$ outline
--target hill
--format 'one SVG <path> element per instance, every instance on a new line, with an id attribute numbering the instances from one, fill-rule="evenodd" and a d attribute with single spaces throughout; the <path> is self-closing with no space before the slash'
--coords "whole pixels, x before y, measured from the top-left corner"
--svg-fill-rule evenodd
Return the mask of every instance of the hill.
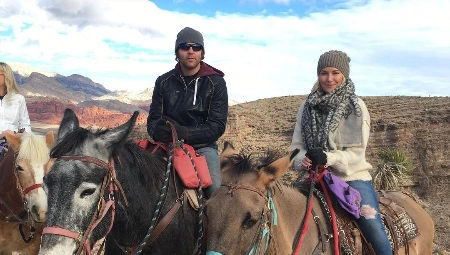
<path id="1" fill-rule="evenodd" d="M 406 152 L 412 158 L 414 167 L 412 176 L 402 190 L 412 193 L 432 216 L 436 225 L 435 254 L 450 254 L 450 212 L 449 208 L 450 204 L 449 188 L 450 178 L 450 97 L 419 97 L 388 96 L 384 97 L 362 97 L 366 104 L 371 115 L 371 134 L 367 150 L 368 161 L 374 166 L 373 172 L 380 163 L 376 153 L 383 148 L 397 148 Z M 286 96 L 259 100 L 231 106 L 226 131 L 219 141 L 222 145 L 224 140 L 230 141 L 243 152 L 260 152 L 272 148 L 285 153 L 289 152 L 297 112 L 300 105 L 306 96 Z M 136 126 L 132 137 L 147 138 L 145 126 Z M 285 183 L 291 183 L 297 176 L 296 172 L 290 171 L 284 177 Z"/>
<path id="2" fill-rule="evenodd" d="M 59 99 L 51 97 L 26 97 L 27 106 L 30 118 L 30 120 L 34 122 L 33 130 L 36 125 L 40 126 L 39 130 L 42 130 L 42 124 L 53 125 L 59 124 L 62 118 L 65 109 L 68 108 L 72 109 L 76 113 L 80 120 L 80 124 L 85 126 L 110 127 L 114 127 L 124 123 L 130 118 L 131 113 L 111 110 L 93 105 L 90 105 L 82 108 L 77 106 L 67 99 Z M 147 117 L 147 113 L 143 112 L 139 116 L 136 123 L 141 124 L 146 123 Z"/>

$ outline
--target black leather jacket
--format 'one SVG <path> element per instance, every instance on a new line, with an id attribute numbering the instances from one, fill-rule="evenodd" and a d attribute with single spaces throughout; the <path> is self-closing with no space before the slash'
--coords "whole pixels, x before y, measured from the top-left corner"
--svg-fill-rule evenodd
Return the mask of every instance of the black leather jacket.
<path id="1" fill-rule="evenodd" d="M 208 146 L 216 141 L 225 131 L 228 113 L 228 97 L 226 85 L 223 72 L 201 61 L 201 66 L 199 71 L 194 79 L 186 85 L 178 63 L 174 69 L 158 77 L 155 84 L 147 124 L 147 130 L 149 135 L 154 138 L 153 132 L 157 122 L 162 116 L 166 116 L 176 121 L 181 125 L 187 127 L 188 131 L 188 137 L 185 142 L 197 149 Z"/>

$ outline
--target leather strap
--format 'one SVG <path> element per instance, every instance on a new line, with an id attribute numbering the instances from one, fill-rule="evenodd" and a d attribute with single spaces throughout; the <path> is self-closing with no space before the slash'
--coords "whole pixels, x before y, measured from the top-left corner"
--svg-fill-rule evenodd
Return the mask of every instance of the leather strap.
<path id="1" fill-rule="evenodd" d="M 319 233 L 319 242 L 314 251 L 313 254 L 318 254 L 320 251 L 325 252 L 326 252 L 327 248 L 326 249 L 327 238 L 325 234 L 325 230 L 324 229 L 321 221 L 319 215 L 318 217 L 314 210 L 313 208 L 312 212 L 313 218 L 315 222 L 318 227 Z M 321 245 L 321 250 L 319 250 L 319 248 Z"/>
<path id="2" fill-rule="evenodd" d="M 79 242 L 81 239 L 82 233 L 78 233 L 67 230 L 59 227 L 53 226 L 49 227 L 44 228 L 42 234 L 48 234 L 59 235 L 67 237 L 74 239 Z"/>
<path id="3" fill-rule="evenodd" d="M 188 200 L 189 203 L 194 210 L 198 211 L 200 206 L 199 207 L 199 202 L 197 194 L 195 189 L 185 189 L 185 195 L 187 196 Z"/>
<path id="4" fill-rule="evenodd" d="M 22 191 L 23 193 L 23 195 L 25 195 L 31 191 L 38 188 L 42 187 L 42 184 L 35 184 L 27 188 Z"/>
<path id="5" fill-rule="evenodd" d="M 149 239 L 146 245 L 148 245 L 155 241 L 157 238 L 165 229 L 173 219 L 178 211 L 180 209 L 184 202 L 180 198 L 177 202 L 169 211 L 160 221 L 156 226 Z"/>
<path id="6" fill-rule="evenodd" d="M 186 196 L 184 196 L 184 198 L 177 199 L 177 201 L 163 218 L 158 222 L 145 245 L 146 246 L 147 246 L 154 242 L 170 223 L 173 219 L 178 211 L 182 206 L 186 200 Z M 119 248 L 126 254 L 134 254 L 136 253 L 139 246 L 131 247 L 125 247 L 118 244 L 116 240 L 114 240 L 114 241 Z"/>
<path id="7" fill-rule="evenodd" d="M 354 238 L 355 244 L 355 253 L 358 255 L 362 255 L 362 247 L 361 234 L 359 230 L 360 229 L 354 228 L 351 231 L 352 234 Z"/>
<path id="8" fill-rule="evenodd" d="M 390 216 L 386 215 L 385 215 L 384 219 L 385 218 L 389 231 L 391 232 L 394 246 L 394 255 L 398 255 L 399 246 L 398 242 L 398 238 L 397 234 L 395 230 L 394 224 Z"/>

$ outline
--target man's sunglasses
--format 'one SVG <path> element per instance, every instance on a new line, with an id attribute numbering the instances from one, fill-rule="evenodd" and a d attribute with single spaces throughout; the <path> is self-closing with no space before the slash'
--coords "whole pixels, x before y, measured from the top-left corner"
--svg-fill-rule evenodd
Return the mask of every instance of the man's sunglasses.
<path id="1" fill-rule="evenodd" d="M 196 52 L 201 51 L 203 48 L 203 46 L 199 44 L 195 43 L 197 44 L 195 44 L 182 43 L 178 45 L 178 49 L 180 49 L 184 51 L 188 51 L 192 46 L 192 50 Z"/>

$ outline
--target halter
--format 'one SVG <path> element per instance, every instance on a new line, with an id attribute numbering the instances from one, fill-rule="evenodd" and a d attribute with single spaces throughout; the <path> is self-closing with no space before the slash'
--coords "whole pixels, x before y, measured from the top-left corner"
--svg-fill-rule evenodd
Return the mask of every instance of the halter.
<path id="1" fill-rule="evenodd" d="M 116 172 L 114 166 L 114 161 L 111 157 L 109 164 L 104 161 L 94 157 L 78 155 L 74 155 L 72 156 L 62 156 L 57 159 L 60 160 L 76 160 L 87 163 L 91 163 L 107 170 L 107 171 L 104 177 L 100 191 L 100 197 L 96 212 L 92 217 L 88 226 L 85 232 L 75 232 L 55 226 L 45 227 L 42 234 L 47 234 L 58 235 L 74 239 L 77 244 L 77 250 L 75 254 L 77 255 L 81 254 L 84 248 L 86 254 L 91 254 L 90 243 L 88 237 L 105 216 L 107 212 L 111 209 L 111 218 L 110 225 L 104 236 L 105 238 L 111 230 L 113 225 L 115 214 L 115 192 L 120 191 L 127 206 L 128 205 L 128 201 L 122 188 L 119 182 L 116 178 Z M 104 193 L 107 187 L 109 188 L 108 201 L 104 203 Z"/>
<path id="2" fill-rule="evenodd" d="M 31 191 L 38 188 L 42 188 L 42 183 L 36 183 L 24 189 L 23 188 L 19 181 L 19 179 L 17 173 L 18 170 L 17 170 L 19 166 L 17 160 L 18 162 L 18 152 L 15 152 L 14 155 L 15 169 L 14 173 L 18 184 L 18 187 L 20 187 L 22 197 L 24 198 L 26 194 L 27 194 Z M 24 203 L 26 207 L 26 202 L 24 199 L 25 202 Z"/>
<path id="3" fill-rule="evenodd" d="M 271 239 L 271 235 L 270 230 L 272 225 L 275 226 L 277 225 L 277 214 L 270 189 L 266 189 L 267 193 L 255 187 L 248 185 L 242 185 L 230 183 L 225 183 L 220 186 L 228 187 L 229 191 L 227 192 L 233 197 L 235 190 L 241 189 L 257 193 L 260 196 L 265 199 L 266 205 L 263 209 L 260 218 L 260 223 L 257 231 L 253 239 L 252 247 L 248 253 L 248 255 L 252 255 L 257 254 L 261 251 L 262 245 L 264 250 L 264 254 L 267 250 Z"/>

